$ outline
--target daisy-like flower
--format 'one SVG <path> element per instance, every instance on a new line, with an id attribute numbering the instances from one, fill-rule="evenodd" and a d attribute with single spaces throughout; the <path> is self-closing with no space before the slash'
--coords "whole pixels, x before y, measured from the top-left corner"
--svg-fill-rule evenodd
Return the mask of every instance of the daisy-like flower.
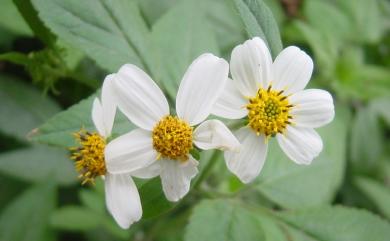
<path id="1" fill-rule="evenodd" d="M 235 133 L 241 144 L 240 152 L 225 152 L 225 159 L 230 170 L 239 177 L 242 182 L 248 183 L 258 176 L 264 164 L 267 154 L 268 139 L 275 136 L 281 148 L 290 159 L 299 164 L 310 164 L 314 158 L 318 156 L 323 147 L 321 138 L 314 129 L 330 122 L 334 117 L 334 108 L 332 96 L 326 91 L 318 89 L 304 89 L 311 77 L 313 69 L 312 59 L 304 52 L 294 46 L 286 47 L 276 58 L 274 62 L 266 45 L 260 38 L 256 37 L 234 48 L 231 55 L 230 68 L 232 79 L 228 79 L 225 89 L 211 112 L 218 116 L 230 119 L 240 119 L 246 117 L 248 121 L 248 125 L 240 129 Z"/>
<path id="2" fill-rule="evenodd" d="M 80 174 L 79 178 L 83 179 L 82 184 L 89 183 L 93 183 L 96 177 L 102 177 L 105 183 L 106 206 L 109 211 L 120 227 L 125 229 L 130 227 L 131 224 L 139 220 L 142 215 L 142 209 L 139 194 L 136 186 L 129 173 L 113 174 L 106 170 L 106 162 L 104 152 L 108 139 L 111 135 L 114 119 L 116 112 L 116 105 L 114 101 L 112 89 L 112 82 L 113 75 L 108 75 L 103 83 L 101 101 L 97 98 L 94 100 L 92 110 L 92 119 L 97 131 L 98 132 L 90 132 L 82 130 L 74 135 L 81 146 L 72 148 L 73 153 L 71 158 L 75 161 L 76 169 Z"/>
<path id="3" fill-rule="evenodd" d="M 149 76 L 136 66 L 128 64 L 123 66 L 115 76 L 114 85 L 119 109 L 127 116 L 129 120 L 139 128 L 115 139 L 109 143 L 105 151 L 108 171 L 116 174 L 129 173 L 133 176 L 143 178 L 151 178 L 159 175 L 161 177 L 163 190 L 168 200 L 177 201 L 183 197 L 189 190 L 191 180 L 198 172 L 197 166 L 198 162 L 191 156 L 190 152 L 194 145 L 203 150 L 209 149 L 236 150 L 240 144 L 227 127 L 220 120 L 209 120 L 205 121 L 223 88 L 228 76 L 228 63 L 224 60 L 209 54 L 203 54 L 192 63 L 186 72 L 180 84 L 176 100 L 176 108 L 177 116 L 170 114 L 168 102 L 161 90 Z"/>

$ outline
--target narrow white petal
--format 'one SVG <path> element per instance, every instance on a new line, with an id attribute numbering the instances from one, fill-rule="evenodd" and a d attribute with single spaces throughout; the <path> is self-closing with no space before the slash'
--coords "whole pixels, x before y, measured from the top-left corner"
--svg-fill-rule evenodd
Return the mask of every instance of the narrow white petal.
<path id="1" fill-rule="evenodd" d="M 155 162 L 148 166 L 137 170 L 130 173 L 131 175 L 131 176 L 144 179 L 148 179 L 153 178 L 160 175 L 161 165 L 161 161 L 159 160 L 155 161 Z"/>
<path id="2" fill-rule="evenodd" d="M 92 120 L 99 134 L 104 137 L 107 137 L 106 128 L 105 130 L 103 115 L 103 111 L 102 106 L 98 98 L 95 98 L 93 103 L 92 112 Z"/>
<path id="3" fill-rule="evenodd" d="M 140 129 L 136 129 L 115 139 L 108 143 L 105 149 L 105 157 L 107 169 L 110 172 L 115 174 L 132 172 L 150 165 L 156 161 L 158 154 L 153 148 L 152 141 L 151 132 Z"/>
<path id="4" fill-rule="evenodd" d="M 179 200 L 187 194 L 190 188 L 190 183 L 192 178 L 195 177 L 198 172 L 197 165 L 198 167 L 198 162 L 190 155 L 188 160 L 184 162 L 175 160 L 171 160 L 165 159 L 161 160 L 161 175 L 160 173 L 164 193 L 167 199 L 171 201 L 175 202 Z"/>
<path id="5" fill-rule="evenodd" d="M 272 59 L 269 50 L 263 40 L 256 36 L 255 38 L 248 40 L 241 45 L 236 46 L 233 50 L 231 55 L 230 68 L 231 73 L 236 85 L 241 93 L 245 96 L 251 96 L 255 95 L 259 87 L 267 88 L 269 82 L 272 78 L 271 71 Z"/>
<path id="6" fill-rule="evenodd" d="M 248 183 L 254 180 L 259 174 L 265 162 L 267 154 L 268 145 L 264 135 L 257 136 L 252 130 L 247 127 L 243 127 L 236 132 L 236 135 L 241 144 L 240 150 L 239 152 L 229 151 L 225 151 L 225 158 L 228 169 L 240 179 L 244 183 Z"/>
<path id="7" fill-rule="evenodd" d="M 142 213 L 142 209 L 139 194 L 136 186 L 130 175 L 126 174 L 107 174 L 105 177 L 105 182 L 106 204 L 107 208 L 121 228 L 125 229 L 129 228 L 131 224 L 141 219 Z"/>
<path id="8" fill-rule="evenodd" d="M 315 89 L 307 89 L 296 93 L 289 97 L 289 102 L 294 105 L 293 109 L 291 110 L 291 114 L 293 117 L 293 121 L 297 126 L 315 128 L 320 127 L 332 121 L 334 117 L 335 113 L 334 108 L 333 99 L 329 92 L 323 90 Z"/>
<path id="9" fill-rule="evenodd" d="M 273 74 L 273 78 L 274 78 L 272 83 L 273 89 L 280 90 L 285 90 L 285 94 L 289 94 L 294 93 L 301 90 L 305 88 L 311 77 L 313 70 L 313 62 L 310 56 L 308 56 L 305 52 L 294 46 L 290 46 L 283 50 L 277 57 L 274 62 L 272 66 Z"/>
<path id="10" fill-rule="evenodd" d="M 221 121 L 217 120 L 209 120 L 204 122 L 197 127 L 194 132 L 194 142 L 196 146 L 204 150 L 215 149 L 225 150 L 238 151 L 240 144 L 236 137 L 232 133 Z"/>
<path id="11" fill-rule="evenodd" d="M 203 54 L 193 61 L 186 72 L 180 84 L 176 100 L 176 108 L 178 116 L 186 121 L 191 125 L 195 125 L 198 124 L 207 118 L 224 87 L 228 76 L 229 67 L 226 61 L 211 54 Z"/>
<path id="12" fill-rule="evenodd" d="M 323 146 L 322 139 L 314 129 L 308 128 L 288 126 L 285 135 L 277 134 L 277 139 L 280 146 L 287 156 L 292 160 L 298 164 L 303 164 L 307 165 L 311 163 L 314 158 L 317 157 L 322 150 Z"/>
<path id="13" fill-rule="evenodd" d="M 148 130 L 152 130 L 155 124 L 164 116 L 169 115 L 169 105 L 162 91 L 148 75 L 140 69 L 134 65 L 128 64 L 122 66 L 118 73 L 115 75 L 114 88 L 119 109 L 129 118 L 129 120 L 139 127 Z"/>
<path id="14" fill-rule="evenodd" d="M 103 112 L 104 127 L 105 129 L 106 137 L 110 137 L 115 117 L 116 111 L 116 105 L 115 94 L 113 91 L 113 82 L 115 77 L 115 73 L 110 75 L 106 76 L 105 80 L 104 80 L 102 88 L 101 101 Z"/>
<path id="15" fill-rule="evenodd" d="M 247 103 L 247 101 L 234 84 L 232 79 L 228 78 L 227 83 L 226 81 L 225 87 L 222 93 L 215 104 L 212 110 L 212 114 L 229 119 L 240 119 L 247 115 L 247 111 L 245 107 Z"/>

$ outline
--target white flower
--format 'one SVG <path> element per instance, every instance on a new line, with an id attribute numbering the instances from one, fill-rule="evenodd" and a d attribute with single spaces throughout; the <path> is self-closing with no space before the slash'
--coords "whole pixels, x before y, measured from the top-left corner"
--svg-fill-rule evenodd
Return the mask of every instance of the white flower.
<path id="1" fill-rule="evenodd" d="M 73 149 L 72 159 L 76 160 L 76 168 L 80 173 L 80 177 L 84 179 L 83 184 L 89 182 L 93 183 L 95 178 L 99 176 L 103 177 L 105 183 L 106 203 L 107 208 L 121 228 L 129 228 L 131 224 L 139 220 L 142 215 L 142 209 L 139 194 L 136 186 L 129 173 L 113 174 L 106 170 L 106 166 L 104 152 L 106 145 L 107 138 L 111 136 L 112 129 L 116 111 L 116 106 L 112 89 L 113 75 L 108 75 L 104 81 L 102 89 L 101 103 L 97 97 L 93 102 L 92 115 L 92 119 L 97 131 L 93 133 L 83 130 L 75 135 L 82 147 L 71 148 Z"/>
<path id="2" fill-rule="evenodd" d="M 163 93 L 151 78 L 138 67 L 128 64 L 123 66 L 115 76 L 114 85 L 119 109 L 128 117 L 130 121 L 139 127 L 129 133 L 119 137 L 108 144 L 105 153 L 109 172 L 116 173 L 129 173 L 133 176 L 143 178 L 150 178 L 160 175 L 162 182 L 163 190 L 168 200 L 177 201 L 183 197 L 189 190 L 191 180 L 198 172 L 197 166 L 198 162 L 189 154 L 193 144 L 202 149 L 222 149 L 233 150 L 239 147 L 238 141 L 223 123 L 217 120 L 209 120 L 205 121 L 223 88 L 228 76 L 228 63 L 224 60 L 209 54 L 203 54 L 192 63 L 186 72 L 180 84 L 176 100 L 176 108 L 177 116 L 170 115 L 168 102 Z M 199 125 L 193 131 L 193 126 Z"/>
<path id="3" fill-rule="evenodd" d="M 228 79 L 225 89 L 211 112 L 215 115 L 230 119 L 248 118 L 248 126 L 241 128 L 235 133 L 241 144 L 240 152 L 225 152 L 225 158 L 229 169 L 245 183 L 250 182 L 259 175 L 265 161 L 267 153 L 268 138 L 275 136 L 281 148 L 290 159 L 299 164 L 309 164 L 321 151 L 323 146 L 321 138 L 314 129 L 330 122 L 334 117 L 334 109 L 332 96 L 326 91 L 317 89 L 311 89 L 303 90 L 311 78 L 313 67 L 312 59 L 304 52 L 294 46 L 288 47 L 281 52 L 273 62 L 268 48 L 260 38 L 256 37 L 234 48 L 231 55 L 230 68 L 232 79 Z"/>

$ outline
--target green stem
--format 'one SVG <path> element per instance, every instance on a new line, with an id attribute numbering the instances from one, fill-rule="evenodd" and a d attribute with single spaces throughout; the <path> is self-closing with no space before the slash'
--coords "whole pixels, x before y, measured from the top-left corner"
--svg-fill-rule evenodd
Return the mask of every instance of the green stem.
<path id="1" fill-rule="evenodd" d="M 201 183 L 211 174 L 212 169 L 216 162 L 214 159 L 218 156 L 218 151 L 214 151 L 214 152 L 210 158 L 206 166 L 203 171 L 200 175 L 198 179 L 196 181 L 193 186 L 194 189 L 198 188 Z"/>

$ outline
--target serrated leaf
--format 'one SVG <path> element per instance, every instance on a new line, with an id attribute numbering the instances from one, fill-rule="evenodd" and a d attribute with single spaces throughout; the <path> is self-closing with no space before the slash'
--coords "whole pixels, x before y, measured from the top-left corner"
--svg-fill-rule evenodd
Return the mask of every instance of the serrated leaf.
<path id="1" fill-rule="evenodd" d="M 268 7 L 263 0 L 234 0 L 239 13 L 248 33 L 252 37 L 259 36 L 266 42 L 271 51 L 273 57 L 276 57 L 282 49 L 282 44 L 280 36 L 279 29 L 271 11 Z"/>
<path id="2" fill-rule="evenodd" d="M 0 241 L 22 241 L 26 240 L 33 241 L 46 241 L 48 237 L 49 231 L 48 226 L 49 216 L 55 205 L 55 192 L 54 185 L 49 183 L 35 186 L 26 191 L 4 209 L 0 217 Z"/>

